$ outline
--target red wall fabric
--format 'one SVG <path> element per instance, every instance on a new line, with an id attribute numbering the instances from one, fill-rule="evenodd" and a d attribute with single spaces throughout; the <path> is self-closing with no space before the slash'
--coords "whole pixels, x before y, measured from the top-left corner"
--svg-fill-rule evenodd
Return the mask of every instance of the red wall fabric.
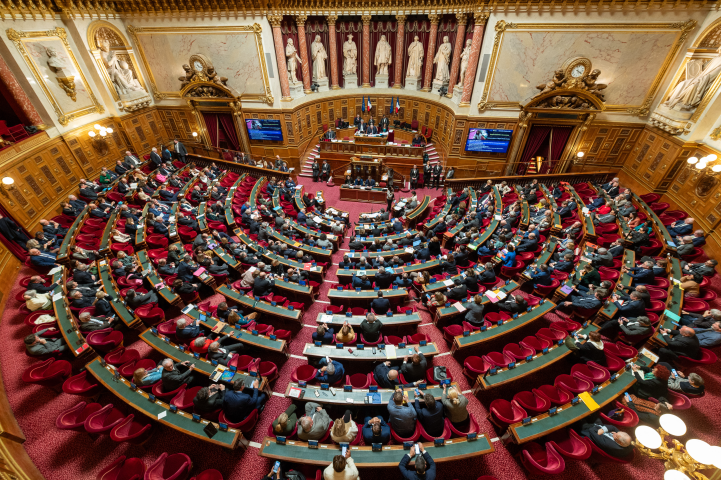
<path id="1" fill-rule="evenodd" d="M 219 146 L 218 130 L 218 116 L 216 113 L 202 112 L 202 113 L 211 144 L 214 148 Z"/>
<path id="2" fill-rule="evenodd" d="M 226 140 L 230 145 L 233 150 L 240 151 L 240 145 L 232 115 L 223 113 L 217 115 L 219 126 L 223 132 Z"/>
<path id="3" fill-rule="evenodd" d="M 548 136 L 552 129 L 552 126 L 538 125 L 534 125 L 531 129 L 522 157 L 517 170 L 517 174 L 523 174 L 526 170 L 527 165 L 531 158 L 537 155 L 547 156 L 547 153 L 538 153 L 540 148 L 546 141 Z"/>

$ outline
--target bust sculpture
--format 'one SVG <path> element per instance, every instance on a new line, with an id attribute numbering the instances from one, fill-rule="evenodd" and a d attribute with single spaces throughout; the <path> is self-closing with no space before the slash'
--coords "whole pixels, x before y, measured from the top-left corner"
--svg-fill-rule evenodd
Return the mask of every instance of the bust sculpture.
<path id="1" fill-rule="evenodd" d="M 392 62 L 391 46 L 387 41 L 385 35 L 382 35 L 376 47 L 374 64 L 377 68 L 377 75 L 388 75 L 388 67 Z"/>
<path id="2" fill-rule="evenodd" d="M 325 49 L 321 41 L 320 35 L 316 35 L 315 39 L 311 47 L 311 53 L 313 64 L 313 73 L 312 77 L 314 81 L 327 78 L 325 61 L 328 57 Z"/>
<path id="3" fill-rule="evenodd" d="M 348 33 L 348 39 L 343 45 L 343 54 L 344 58 L 343 73 L 346 75 L 355 75 L 357 72 L 357 47 L 355 43 L 352 39 L 353 35 Z"/>
<path id="4" fill-rule="evenodd" d="M 450 78 L 449 65 L 451 58 L 452 47 L 449 41 L 449 36 L 443 36 L 443 42 L 439 48 L 434 58 L 434 62 L 437 66 L 436 74 L 434 80 L 444 83 L 448 83 Z"/>
<path id="5" fill-rule="evenodd" d="M 408 57 L 409 55 L 406 77 L 420 77 L 422 73 L 422 69 L 424 52 L 422 43 L 419 41 L 419 37 L 416 35 L 413 42 L 408 46 Z"/>
<path id="6" fill-rule="evenodd" d="M 57 77 L 62 78 L 71 76 L 71 72 L 64 71 L 69 68 L 68 67 L 64 60 L 57 56 L 57 51 L 53 47 L 49 47 L 45 50 L 48 57 L 47 64 L 51 71 L 56 74 Z"/>

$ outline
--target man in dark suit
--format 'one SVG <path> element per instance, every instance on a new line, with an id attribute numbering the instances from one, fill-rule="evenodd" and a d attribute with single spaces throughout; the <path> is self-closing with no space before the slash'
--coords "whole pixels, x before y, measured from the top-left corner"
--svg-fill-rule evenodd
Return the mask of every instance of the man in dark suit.
<path id="1" fill-rule="evenodd" d="M 664 362 L 673 363 L 678 360 L 678 355 L 683 356 L 698 360 L 702 357 L 700 344 L 695 332 L 691 327 L 682 327 L 678 330 L 671 330 L 662 328 L 659 330 L 667 344 L 667 346 L 659 349 L 658 354 L 659 358 L 659 362 Z"/>
<path id="2" fill-rule="evenodd" d="M 638 292 L 634 291 L 629 296 L 629 301 L 624 302 L 622 306 L 619 297 L 614 295 L 613 300 L 615 305 L 618 307 L 617 316 L 622 316 L 630 318 L 634 318 L 638 316 L 646 314 L 646 307 Z"/>
<path id="3" fill-rule="evenodd" d="M 542 264 L 536 269 L 535 269 L 531 275 L 531 278 L 533 283 L 533 287 L 536 288 L 539 286 L 547 286 L 552 284 L 553 280 L 550 275 L 548 271 L 548 267 L 546 264 Z"/>
<path id="4" fill-rule="evenodd" d="M 627 458 L 633 451 L 632 438 L 626 433 L 621 431 L 613 425 L 602 425 L 598 419 L 595 423 L 582 425 L 580 434 L 585 437 L 590 439 L 595 445 L 609 455 L 618 458 Z"/>
<path id="5" fill-rule="evenodd" d="M 690 217 L 685 218 L 687 219 L 677 221 L 673 224 L 667 228 L 669 234 L 673 237 L 677 237 L 691 234 L 693 231 L 693 227 L 694 219 Z"/>
<path id="6" fill-rule="evenodd" d="M 538 241 L 535 234 L 531 233 L 527 239 L 522 240 L 516 249 L 516 252 L 532 252 L 536 250 L 538 246 Z"/>
<path id="7" fill-rule="evenodd" d="M 361 290 L 369 290 L 372 288 L 372 284 L 366 275 L 361 276 L 353 276 L 351 281 L 353 288 L 361 288 Z"/>
<path id="8" fill-rule="evenodd" d="M 366 318 L 361 323 L 359 328 L 364 339 L 369 342 L 374 343 L 378 341 L 380 337 L 381 329 L 383 325 L 378 319 L 377 321 L 375 314 L 370 311 L 366 316 Z M 383 313 L 385 314 L 385 310 Z"/>
<path id="9" fill-rule="evenodd" d="M 419 445 L 421 455 L 414 460 L 414 468 L 409 470 L 408 465 L 415 455 L 415 451 L 412 446 L 410 450 L 406 455 L 404 455 L 399 464 L 399 468 L 402 478 L 406 480 L 431 480 L 436 478 L 436 465 L 428 452 L 426 452 L 421 442 Z"/>
<path id="10" fill-rule="evenodd" d="M 375 278 L 375 282 L 377 287 L 381 289 L 386 289 L 390 288 L 390 287 L 393 282 L 393 276 L 384 269 L 381 269 L 376 273 Z"/>
<path id="11" fill-rule="evenodd" d="M 391 433 L 390 432 L 390 427 L 382 417 L 366 417 L 362 429 L 363 439 L 366 445 L 371 445 L 374 443 L 386 444 L 390 442 Z"/>
<path id="12" fill-rule="evenodd" d="M 634 279 L 634 285 L 642 285 L 653 284 L 655 280 L 655 276 L 653 270 L 653 262 L 645 262 L 639 267 L 635 267 L 631 268 L 623 267 L 622 269 L 622 273 L 628 273 L 628 275 Z"/>
<path id="13" fill-rule="evenodd" d="M 330 165 L 324 160 L 322 165 L 321 168 L 321 177 L 324 181 L 328 181 L 331 172 Z"/>
<path id="14" fill-rule="evenodd" d="M 159 168 L 162 164 L 162 160 L 161 156 L 157 153 L 157 149 L 158 148 L 154 147 L 151 150 L 150 159 L 154 165 L 155 168 Z"/>
<path id="15" fill-rule="evenodd" d="M 574 295 L 571 297 L 571 301 L 566 301 L 562 304 L 567 307 L 572 305 L 574 308 L 593 309 L 600 308 L 603 303 L 604 296 L 607 292 L 603 289 L 598 288 L 594 291 L 593 295 Z"/>
<path id="16" fill-rule="evenodd" d="M 436 188 L 440 188 L 440 181 L 442 174 L 442 167 L 439 162 L 438 164 L 437 164 L 433 167 L 432 174 L 433 187 Z M 430 182 L 429 180 L 429 184 L 430 186 Z"/>
<path id="17" fill-rule="evenodd" d="M 162 217 L 158 216 L 155 216 L 153 224 L 155 234 L 156 233 L 164 236 L 167 237 L 169 236 L 169 231 L 166 225 L 162 222 Z"/>
<path id="18" fill-rule="evenodd" d="M 238 378 L 233 383 L 233 391 L 226 392 L 223 403 L 223 413 L 227 420 L 232 423 L 238 423 L 244 420 L 257 408 L 260 412 L 264 409 L 267 396 L 265 393 L 259 393 L 258 389 L 259 383 L 258 379 L 254 380 L 252 386 L 252 394 L 247 394 L 242 391 L 245 387 L 243 378 Z"/>
<path id="19" fill-rule="evenodd" d="M 383 131 L 385 127 L 386 131 L 390 128 L 390 122 L 388 118 L 384 115 L 379 124 L 380 131 Z"/>
<path id="20" fill-rule="evenodd" d="M 44 267 L 52 267 L 56 266 L 56 258 L 55 254 L 47 253 L 42 253 L 37 249 L 30 249 L 28 252 L 30 259 L 31 263 L 35 266 Z"/>
<path id="21" fill-rule="evenodd" d="M 389 300 L 383 298 L 383 294 L 382 290 L 377 292 L 378 297 L 371 302 L 371 309 L 377 314 L 381 315 L 385 315 L 387 311 L 391 309 L 391 305 Z"/>
<path id="22" fill-rule="evenodd" d="M 374 368 L 373 374 L 377 384 L 378 384 L 379 388 L 388 389 L 394 389 L 398 386 L 409 387 L 414 387 L 414 383 L 405 384 L 401 384 L 398 379 L 399 372 L 398 371 L 398 367 L 390 367 L 391 363 L 389 360 L 385 362 L 381 363 Z M 420 381 L 415 383 L 421 383 Z"/>
<path id="23" fill-rule="evenodd" d="M 213 384 L 208 387 L 203 387 L 198 392 L 193 400 L 193 411 L 202 415 L 214 412 L 222 407 L 225 393 L 225 385 L 219 384 Z"/>
<path id="24" fill-rule="evenodd" d="M 186 157 L 188 153 L 186 148 L 185 147 L 178 139 L 174 139 L 174 146 L 175 152 L 178 157 L 178 158 L 182 163 L 186 163 Z"/>
<path id="25" fill-rule="evenodd" d="M 234 354 L 237 355 L 245 349 L 245 347 L 242 343 L 232 340 L 227 336 L 222 337 L 222 338 L 211 343 L 208 348 L 207 358 L 212 361 L 213 360 L 218 361 L 218 363 L 227 366 L 228 362 L 232 359 Z"/>
<path id="26" fill-rule="evenodd" d="M 358 129 L 363 122 L 363 121 L 360 115 L 357 115 L 354 119 L 354 126 Z"/>
<path id="27" fill-rule="evenodd" d="M 322 383 L 335 384 L 342 380 L 344 381 L 346 377 L 344 367 L 340 362 L 333 360 L 328 361 L 326 358 L 322 358 L 318 363 L 319 368 L 316 374 L 315 378 L 318 382 Z"/>
<path id="28" fill-rule="evenodd" d="M 195 366 L 188 361 L 174 363 L 172 359 L 167 358 L 162 361 L 163 370 L 161 379 L 162 383 L 163 392 L 170 392 L 179 389 L 184 384 L 192 384 L 194 380 L 194 373 L 193 373 Z M 181 373 L 177 368 L 181 366 L 186 367 L 185 371 Z"/>
<path id="29" fill-rule="evenodd" d="M 417 187 L 420 173 L 416 166 L 414 165 L 411 170 L 410 172 L 411 186 L 412 189 L 416 189 Z"/>
<path id="30" fill-rule="evenodd" d="M 433 394 L 427 393 L 423 396 L 423 404 L 421 405 L 419 401 L 419 394 L 414 392 L 415 398 L 413 405 L 416 412 L 418 421 L 420 421 L 423 428 L 428 434 L 434 437 L 438 437 L 442 436 L 445 425 L 443 404 L 434 398 Z"/>
<path id="31" fill-rule="evenodd" d="M 460 278 L 456 278 L 454 281 L 454 286 L 452 289 L 450 288 L 447 289 L 447 297 L 452 300 L 460 301 L 467 297 L 467 289 L 466 285 L 462 282 Z"/>
<path id="32" fill-rule="evenodd" d="M 684 273 L 693 274 L 694 276 L 698 276 L 709 277 L 715 275 L 715 267 L 718 263 L 717 260 L 710 259 L 703 263 L 688 264 L 682 263 L 682 268 Z"/>
<path id="33" fill-rule="evenodd" d="M 259 297 L 265 296 L 273 293 L 274 284 L 274 280 L 269 281 L 266 277 L 266 273 L 262 272 L 256 279 L 253 286 L 253 292 L 254 296 Z"/>
<path id="34" fill-rule="evenodd" d="M 176 331 L 175 333 L 177 338 L 183 340 L 188 340 L 193 339 L 203 334 L 203 333 L 199 325 L 198 321 L 189 321 L 184 318 L 180 318 L 176 323 Z"/>
<path id="35" fill-rule="evenodd" d="M 128 167 L 119 160 L 116 163 L 115 171 L 118 175 L 122 175 L 126 173 L 126 172 L 130 170 Z"/>

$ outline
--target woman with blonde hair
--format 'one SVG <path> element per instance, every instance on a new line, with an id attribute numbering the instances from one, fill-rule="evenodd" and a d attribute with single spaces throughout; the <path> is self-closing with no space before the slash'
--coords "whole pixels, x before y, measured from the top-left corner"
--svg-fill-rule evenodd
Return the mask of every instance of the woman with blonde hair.
<path id="1" fill-rule="evenodd" d="M 440 292 L 436 292 L 429 302 L 429 306 L 437 307 L 441 307 L 444 306 L 447 301 L 447 297 L 443 293 L 439 291 Z"/>
<path id="2" fill-rule="evenodd" d="M 241 280 L 241 286 L 247 288 L 252 288 L 256 279 L 261 273 L 260 269 L 257 268 L 253 269 L 249 268 L 244 274 Z"/>
<path id="3" fill-rule="evenodd" d="M 157 367 L 150 370 L 146 370 L 145 368 L 139 368 L 134 371 L 133 376 L 133 383 L 138 386 L 144 386 L 151 385 L 157 382 L 161 379 L 162 375 L 162 366 L 157 366 Z"/>
<path id="4" fill-rule="evenodd" d="M 422 271 L 420 275 L 416 276 L 415 281 L 417 283 L 420 285 L 428 284 L 430 281 L 430 275 L 428 271 Z"/>
<path id="5" fill-rule="evenodd" d="M 272 422 L 273 431 L 276 435 L 287 436 L 291 434 L 294 430 L 297 422 L 296 405 L 293 404 L 288 407 L 285 412 L 281 413 L 277 419 Z"/>
<path id="6" fill-rule="evenodd" d="M 336 335 L 336 340 L 341 343 L 348 343 L 352 341 L 355 336 L 355 334 L 353 329 L 346 320 L 340 330 Z"/>
<path id="7" fill-rule="evenodd" d="M 227 318 L 227 322 L 231 327 L 236 325 L 241 326 L 245 326 L 253 320 L 251 318 L 239 315 L 236 310 L 231 310 Z"/>
<path id="8" fill-rule="evenodd" d="M 455 428 L 461 431 L 467 431 L 470 425 L 470 416 L 468 410 L 467 411 L 468 400 L 459 390 L 458 386 L 454 385 L 448 392 L 448 385 L 443 386 L 442 400 L 445 410 L 446 416 L 451 422 Z"/>
<path id="9" fill-rule="evenodd" d="M 335 420 L 331 430 L 331 437 L 333 441 L 337 443 L 346 442 L 350 443 L 354 441 L 358 433 L 358 428 L 356 423 L 352 419 L 350 410 L 347 409 L 343 417 Z"/>

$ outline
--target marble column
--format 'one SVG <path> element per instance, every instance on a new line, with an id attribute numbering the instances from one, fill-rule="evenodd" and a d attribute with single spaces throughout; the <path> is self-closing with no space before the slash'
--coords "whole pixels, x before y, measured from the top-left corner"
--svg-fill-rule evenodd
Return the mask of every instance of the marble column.
<path id="1" fill-rule="evenodd" d="M 302 66 L 301 64 L 304 93 L 308 94 L 312 93 L 311 86 L 310 66 L 308 59 L 308 54 L 306 41 L 305 24 L 308 15 L 295 15 L 298 35 L 298 49 L 300 54 Z"/>
<path id="2" fill-rule="evenodd" d="M 406 15 L 400 14 L 396 15 L 397 23 L 397 28 L 396 47 L 394 79 L 395 79 L 393 87 L 399 89 L 403 88 L 403 76 L 402 72 L 404 49 L 404 32 L 406 19 Z"/>
<path id="3" fill-rule="evenodd" d="M 470 106 L 470 104 L 480 52 L 486 22 L 489 14 L 476 12 L 474 16 L 475 23 L 470 55 L 465 77 L 461 99 L 459 106 Z"/>
<path id="4" fill-rule="evenodd" d="M 292 101 L 292 97 L 290 95 L 290 91 L 285 53 L 285 49 L 283 45 L 282 34 L 281 29 L 282 15 L 272 14 L 267 16 L 268 20 L 272 27 L 274 41 L 276 53 L 276 58 L 281 89 L 282 101 Z"/>
<path id="5" fill-rule="evenodd" d="M 29 125 L 38 126 L 44 125 L 42 119 L 30 100 L 27 96 L 14 75 L 2 57 L 0 55 L 0 80 L 12 95 L 14 100 L 21 109 L 25 119 L 21 119 L 23 123 L 28 122 Z"/>
<path id="6" fill-rule="evenodd" d="M 362 15 L 363 29 L 363 37 L 362 41 L 363 49 L 362 56 L 363 54 L 362 63 L 362 87 L 367 88 L 371 88 L 370 81 L 371 66 L 370 57 L 370 23 L 372 16 L 364 14 Z"/>
<path id="7" fill-rule="evenodd" d="M 441 16 L 437 14 L 428 14 L 431 24 L 431 28 L 429 38 L 429 42 L 426 54 L 424 81 L 424 86 L 421 91 L 427 92 L 431 92 L 431 85 L 433 78 L 433 66 L 434 68 L 433 60 L 435 56 L 436 44 L 438 29 L 438 24 Z"/>
<path id="8" fill-rule="evenodd" d="M 340 89 L 338 78 L 337 52 L 336 35 L 335 27 L 338 16 L 336 15 L 328 15 L 326 17 L 329 28 L 329 48 L 331 79 L 331 89 Z"/>
<path id="9" fill-rule="evenodd" d="M 465 38 L 467 18 L 467 13 L 456 13 L 458 27 L 457 28 L 456 42 L 454 47 L 450 75 L 448 90 L 446 97 L 451 98 L 455 84 L 456 85 L 460 71 L 460 57 L 465 44 Z"/>

